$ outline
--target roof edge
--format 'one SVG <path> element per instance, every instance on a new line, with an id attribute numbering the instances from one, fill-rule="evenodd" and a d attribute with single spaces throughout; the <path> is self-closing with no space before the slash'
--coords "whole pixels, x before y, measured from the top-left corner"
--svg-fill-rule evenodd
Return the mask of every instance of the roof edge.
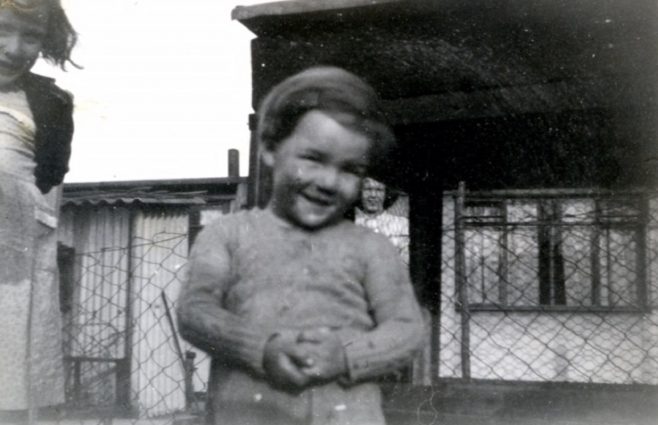
<path id="1" fill-rule="evenodd" d="M 87 190 L 99 190 L 103 189 L 108 190 L 115 189 L 119 190 L 133 188 L 172 186 L 207 185 L 232 185 L 248 182 L 248 177 L 222 177 L 220 178 L 195 178 L 173 179 L 151 180 L 134 180 L 118 181 L 86 182 L 64 183 L 64 189 L 68 191 Z"/>
<path id="2" fill-rule="evenodd" d="M 368 6 L 375 6 L 380 4 L 395 3 L 401 2 L 401 0 L 317 0 L 313 1 L 303 0 L 288 0 L 282 1 L 269 2 L 250 6 L 237 6 L 232 10 L 231 17 L 234 20 L 242 21 L 264 16 L 273 16 L 328 11 L 332 10 L 349 9 Z"/>

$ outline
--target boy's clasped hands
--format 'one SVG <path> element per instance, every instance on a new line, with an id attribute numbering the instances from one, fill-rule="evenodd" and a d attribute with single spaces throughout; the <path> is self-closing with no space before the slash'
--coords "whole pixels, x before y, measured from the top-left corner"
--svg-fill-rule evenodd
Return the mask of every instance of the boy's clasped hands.
<path id="1" fill-rule="evenodd" d="M 286 330 L 275 334 L 271 336 L 265 348 L 263 363 L 265 371 L 275 385 L 290 390 L 300 390 L 310 385 L 336 380 L 347 372 L 347 366 L 344 349 L 340 338 L 327 327 L 321 327 L 304 330 Z"/>

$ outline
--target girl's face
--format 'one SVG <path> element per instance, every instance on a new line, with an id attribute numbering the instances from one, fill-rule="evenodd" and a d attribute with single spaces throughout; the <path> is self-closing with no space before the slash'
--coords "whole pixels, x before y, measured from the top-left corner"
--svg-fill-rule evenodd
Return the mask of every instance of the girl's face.
<path id="1" fill-rule="evenodd" d="M 290 136 L 282 141 L 272 150 L 266 150 L 263 156 L 264 162 L 273 169 L 273 192 L 269 206 L 275 214 L 294 225 L 308 229 L 317 229 L 339 221 L 360 195 L 361 182 L 368 166 L 370 142 L 367 137 L 344 126 L 323 112 L 313 110 L 304 115 Z"/>
<path id="2" fill-rule="evenodd" d="M 48 10 L 43 2 L 17 1 L 13 2 L 19 7 L 29 3 L 29 13 L 18 12 L 11 6 L 0 7 L 0 88 L 6 88 L 10 86 L 31 69 L 38 57 L 42 47 L 42 41 L 46 33 Z"/>

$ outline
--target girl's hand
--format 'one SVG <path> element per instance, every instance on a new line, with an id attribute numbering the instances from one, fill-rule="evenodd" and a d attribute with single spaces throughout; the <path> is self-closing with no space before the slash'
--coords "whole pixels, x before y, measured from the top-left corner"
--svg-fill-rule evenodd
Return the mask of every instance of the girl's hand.
<path id="1" fill-rule="evenodd" d="M 302 331 L 298 336 L 297 341 L 302 348 L 311 356 L 312 364 L 300 367 L 303 373 L 314 381 L 331 381 L 337 379 L 348 371 L 344 348 L 341 341 L 336 334 L 326 327 Z"/>
<path id="2" fill-rule="evenodd" d="M 290 391 L 295 391 L 303 389 L 310 382 L 311 378 L 303 372 L 303 368 L 312 367 L 313 361 L 304 347 L 297 343 L 298 334 L 291 332 L 281 332 L 273 335 L 266 345 L 264 354 L 263 365 L 268 377 L 273 384 L 278 387 Z"/>

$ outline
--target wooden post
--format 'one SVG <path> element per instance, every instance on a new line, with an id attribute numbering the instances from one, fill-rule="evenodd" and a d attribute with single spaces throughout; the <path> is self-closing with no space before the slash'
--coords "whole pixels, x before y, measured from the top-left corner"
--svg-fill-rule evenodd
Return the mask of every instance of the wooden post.
<path id="1" fill-rule="evenodd" d="M 251 132 L 249 162 L 249 171 L 247 197 L 247 207 L 264 206 L 268 196 L 266 188 L 269 182 L 267 170 L 263 165 L 261 160 L 260 149 L 256 132 L 258 119 L 256 114 L 250 114 L 249 119 L 249 127 Z"/>
<path id="2" fill-rule="evenodd" d="M 184 378 L 186 409 L 188 412 L 193 410 L 195 406 L 195 397 L 193 381 L 193 377 L 195 369 L 194 363 L 195 361 L 196 353 L 189 350 L 185 352 L 184 369 L 185 374 Z"/>
<path id="3" fill-rule="evenodd" d="M 236 149 L 228 149 L 228 177 L 236 178 L 240 176 L 239 161 L 239 151 Z"/>
<path id="4" fill-rule="evenodd" d="M 409 191 L 410 275 L 420 302 L 424 309 L 428 311 L 430 316 L 429 355 L 429 384 L 435 382 L 439 375 L 440 345 L 439 341 L 440 333 L 441 291 L 442 220 L 443 198 L 441 177 L 433 174 L 431 178 L 424 180 L 419 179 L 411 183 Z M 421 381 L 426 381 L 423 376 Z M 415 377 L 419 376 L 414 372 Z"/>

